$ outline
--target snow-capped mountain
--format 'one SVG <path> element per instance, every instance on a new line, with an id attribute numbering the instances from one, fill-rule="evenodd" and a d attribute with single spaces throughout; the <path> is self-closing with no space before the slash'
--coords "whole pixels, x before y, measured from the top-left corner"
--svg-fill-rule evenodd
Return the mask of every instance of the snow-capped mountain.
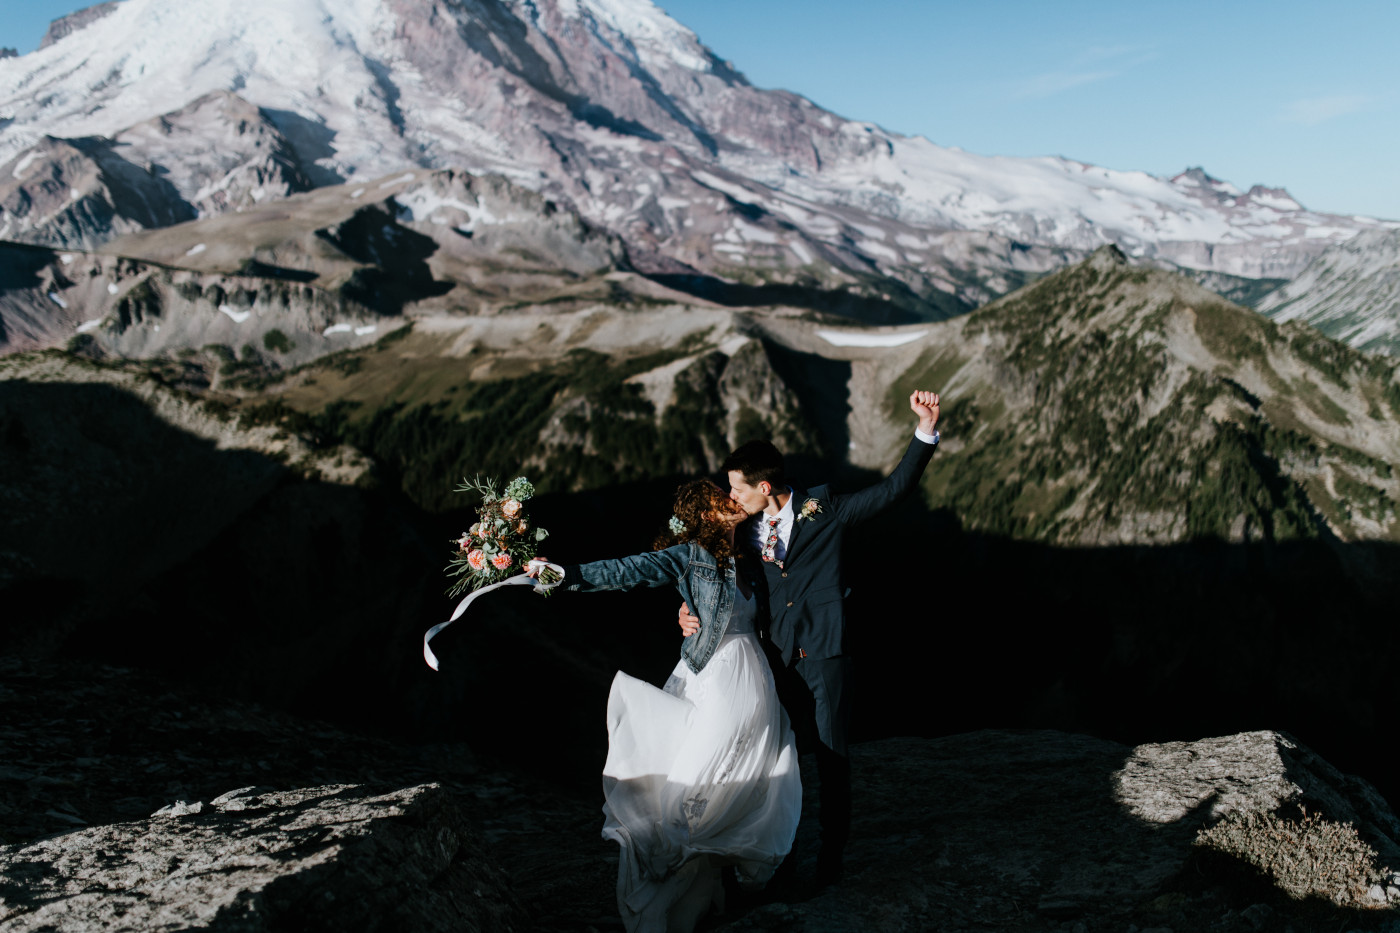
<path id="1" fill-rule="evenodd" d="M 801 281 L 914 301 L 931 317 L 965 310 L 1107 242 L 1166 265 L 1243 277 L 1291 277 L 1324 249 L 1382 222 L 1310 212 L 1281 191 L 1256 188 L 1244 193 L 1195 169 L 1169 180 L 1054 158 L 1028 159 L 980 156 L 839 117 L 790 92 L 759 90 L 648 0 L 125 0 L 66 18 L 57 38 L 32 54 L 0 62 L 0 176 L 11 195 L 0 187 L 0 236 L 61 245 L 60 203 L 93 194 L 52 175 L 45 139 L 111 141 L 107 149 L 169 186 L 164 212 L 212 213 L 316 185 L 421 167 L 495 172 L 571 205 L 592 222 L 621 234 L 641 268 L 699 270 L 745 281 Z M 238 122 L 199 121 L 211 101 L 249 114 Z"/>
<path id="2" fill-rule="evenodd" d="M 1400 231 L 1368 231 L 1326 250 L 1294 280 L 1262 298 L 1257 308 L 1277 320 L 1303 320 L 1325 333 L 1356 348 L 1400 356 Z"/>

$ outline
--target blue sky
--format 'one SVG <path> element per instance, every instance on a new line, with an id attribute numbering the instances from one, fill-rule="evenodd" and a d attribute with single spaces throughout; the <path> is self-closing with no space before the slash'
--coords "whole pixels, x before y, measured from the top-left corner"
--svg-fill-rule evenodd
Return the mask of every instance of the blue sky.
<path id="1" fill-rule="evenodd" d="M 1400 59 L 1393 46 L 1400 29 L 1400 2 L 1371 0 L 1319 2 L 1234 0 L 1125 3 L 1120 0 L 982 0 L 663 0 L 661 5 L 761 87 L 786 87 L 839 114 L 977 153 L 1025 156 L 1058 155 L 1109 167 L 1168 176 L 1195 164 L 1244 188 L 1256 183 L 1286 188 L 1310 209 L 1400 219 L 1400 174 L 1393 167 L 1400 144 Z M 69 0 L 5 0 L 0 3 L 0 45 L 32 51 L 52 18 L 88 4 Z"/>

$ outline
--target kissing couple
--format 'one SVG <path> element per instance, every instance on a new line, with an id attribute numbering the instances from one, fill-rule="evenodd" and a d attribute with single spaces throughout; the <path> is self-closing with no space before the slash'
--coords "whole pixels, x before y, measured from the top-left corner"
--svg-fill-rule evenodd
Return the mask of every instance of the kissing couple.
<path id="1" fill-rule="evenodd" d="M 609 750 L 604 770 L 604 836 L 620 844 L 617 902 L 628 933 L 691 931 L 703 916 L 724 906 L 723 870 L 731 865 L 741 890 L 762 889 L 792 850 L 803 799 L 793 727 L 817 756 L 822 841 L 815 880 L 821 885 L 838 881 L 851 821 L 851 785 L 847 738 L 850 714 L 841 549 L 845 529 L 893 506 L 914 490 L 938 443 L 939 395 L 915 390 L 908 401 L 919 422 L 906 453 L 891 474 L 871 487 L 843 495 L 824 485 L 801 490 L 788 484 L 781 453 L 767 441 L 750 441 L 724 461 L 728 493 L 706 478 L 685 483 L 677 491 L 672 518 L 651 552 L 563 567 L 562 590 L 583 592 L 674 585 L 681 595 L 681 658 L 662 690 L 619 671 L 613 682 L 607 709 Z"/>

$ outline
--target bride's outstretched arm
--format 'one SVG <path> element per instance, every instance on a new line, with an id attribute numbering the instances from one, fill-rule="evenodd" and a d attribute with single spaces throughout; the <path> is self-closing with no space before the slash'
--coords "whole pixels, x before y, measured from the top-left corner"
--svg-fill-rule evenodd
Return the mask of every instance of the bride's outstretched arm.
<path id="1" fill-rule="evenodd" d="M 581 564 L 563 565 L 564 577 L 558 588 L 575 591 L 625 590 L 642 587 L 656 587 L 675 583 L 684 573 L 689 560 L 690 548 L 686 545 L 677 545 L 667 549 L 639 554 L 623 558 L 597 561 Z"/>

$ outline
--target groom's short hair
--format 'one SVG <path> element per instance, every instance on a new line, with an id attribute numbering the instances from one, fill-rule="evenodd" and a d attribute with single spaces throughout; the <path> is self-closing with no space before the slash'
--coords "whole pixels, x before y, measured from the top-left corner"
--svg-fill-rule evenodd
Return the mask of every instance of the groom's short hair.
<path id="1" fill-rule="evenodd" d="M 740 472 L 749 485 L 756 486 L 762 482 L 767 482 L 776 489 L 783 489 L 787 486 L 782 453 L 771 443 L 764 440 L 752 440 L 735 449 L 726 459 L 721 466 L 721 470 L 726 473 L 733 471 Z"/>

